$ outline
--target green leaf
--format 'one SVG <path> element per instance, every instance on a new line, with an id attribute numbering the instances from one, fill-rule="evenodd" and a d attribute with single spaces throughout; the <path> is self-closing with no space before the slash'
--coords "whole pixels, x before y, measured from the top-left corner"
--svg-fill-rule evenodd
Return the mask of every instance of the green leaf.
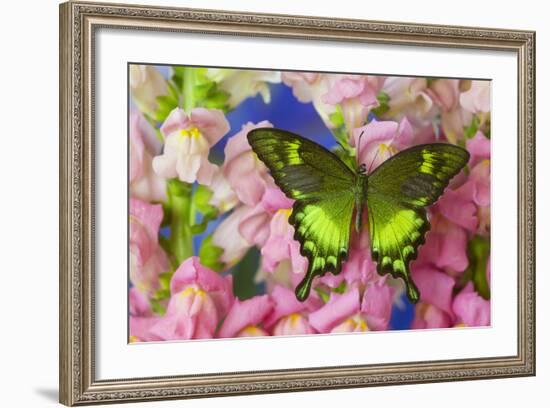
<path id="1" fill-rule="evenodd" d="M 184 71 L 185 67 L 181 66 L 172 66 L 172 74 L 171 79 L 177 89 L 183 89 L 183 83 Z"/>
<path id="2" fill-rule="evenodd" d="M 178 107 L 179 101 L 179 96 L 178 92 L 172 83 L 167 82 L 169 93 L 166 95 L 157 96 L 156 100 L 157 104 L 157 108 L 153 115 L 154 120 L 159 122 L 163 122 L 169 114 L 174 108 Z"/>
<path id="3" fill-rule="evenodd" d="M 486 270 L 490 249 L 490 243 L 488 238 L 476 236 L 468 243 L 468 248 L 469 266 L 472 270 L 472 279 L 475 289 L 484 299 L 488 300 L 490 297 L 490 292 L 489 283 L 486 278 Z"/>
<path id="4" fill-rule="evenodd" d="M 230 95 L 228 92 L 221 90 L 217 89 L 217 83 L 214 88 L 202 102 L 205 107 L 211 109 L 219 109 L 225 112 L 229 111 L 229 107 L 228 102 Z"/>
<path id="5" fill-rule="evenodd" d="M 203 100 L 207 98 L 211 89 L 215 86 L 215 82 L 205 82 L 207 83 L 200 84 L 196 84 L 193 90 L 195 99 L 198 100 Z"/>
<path id="6" fill-rule="evenodd" d="M 194 208 L 200 212 L 202 216 L 201 222 L 192 226 L 192 233 L 197 234 L 204 232 L 207 227 L 209 222 L 216 219 L 219 214 L 219 210 L 214 206 L 209 203 L 212 197 L 213 193 L 208 187 L 202 185 L 198 185 L 193 195 L 193 204 Z"/>
<path id="7" fill-rule="evenodd" d="M 223 271 L 224 264 L 220 260 L 220 258 L 223 253 L 223 249 L 213 244 L 212 240 L 212 236 L 210 235 L 203 240 L 199 252 L 199 256 L 201 264 L 217 272 Z"/>
<path id="8" fill-rule="evenodd" d="M 357 165 L 354 153 L 353 155 L 353 150 L 349 151 L 351 150 L 345 148 L 341 145 L 336 145 L 332 150 L 338 157 L 341 160 L 353 171 L 355 171 L 357 166 Z"/>
<path id="9" fill-rule="evenodd" d="M 156 314 L 162 316 L 166 313 L 166 307 L 159 301 L 155 299 L 152 299 L 150 302 L 152 311 Z"/>
<path id="10" fill-rule="evenodd" d="M 479 119 L 477 116 L 473 116 L 471 123 L 468 126 L 464 127 L 464 134 L 466 139 L 470 139 L 474 137 L 478 130 L 479 126 Z"/>
<path id="11" fill-rule="evenodd" d="M 169 272 L 164 272 L 166 273 L 161 273 L 159 276 L 159 280 L 160 288 L 163 290 L 168 290 L 169 292 L 170 286 L 170 282 L 173 275 L 173 273 Z"/>
<path id="12" fill-rule="evenodd" d="M 233 293 L 241 300 L 249 299 L 258 293 L 258 287 L 254 280 L 260 261 L 260 253 L 256 247 L 250 249 L 239 263 L 234 267 L 232 272 L 233 278 Z"/>
<path id="13" fill-rule="evenodd" d="M 371 111 L 375 116 L 379 117 L 384 114 L 388 112 L 390 110 L 389 103 L 390 99 L 389 95 L 382 91 L 377 95 L 377 99 L 379 103 L 379 106 L 371 110 Z"/>
<path id="14" fill-rule="evenodd" d="M 317 293 L 323 302 L 326 303 L 328 302 L 330 298 L 330 294 L 326 291 L 320 287 L 318 287 L 314 289 Z"/>
<path id="15" fill-rule="evenodd" d="M 187 183 L 182 182 L 178 179 L 170 179 L 167 183 L 167 201 L 166 208 L 169 213 L 170 224 L 169 253 L 174 259 L 177 266 L 186 259 L 193 255 L 193 245 L 191 227 L 191 199 L 192 185 Z"/>
<path id="16" fill-rule="evenodd" d="M 330 114 L 329 117 L 330 122 L 336 127 L 344 126 L 344 119 L 342 110 L 338 104 L 337 107 L 336 111 Z"/>
<path id="17" fill-rule="evenodd" d="M 343 294 L 345 292 L 346 288 L 346 280 L 342 281 L 340 285 L 335 288 L 331 289 L 336 293 Z"/>
<path id="18" fill-rule="evenodd" d="M 226 112 L 230 109 L 228 102 L 230 94 L 220 88 L 218 84 L 206 75 L 208 69 L 204 68 L 200 68 L 180 66 L 172 67 L 172 74 L 171 81 L 176 92 L 175 101 L 181 100 L 190 102 L 190 108 L 197 107 L 204 107 L 210 109 L 219 109 Z M 192 82 L 186 84 L 186 79 Z M 181 94 L 186 92 L 186 96 Z"/>

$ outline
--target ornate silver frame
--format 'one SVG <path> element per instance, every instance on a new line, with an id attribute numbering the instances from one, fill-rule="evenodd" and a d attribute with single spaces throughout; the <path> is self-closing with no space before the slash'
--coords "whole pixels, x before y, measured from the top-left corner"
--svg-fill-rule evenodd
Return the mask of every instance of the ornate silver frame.
<path id="1" fill-rule="evenodd" d="M 143 6 L 69 2 L 60 5 L 60 330 L 60 402 L 70 405 L 293 391 L 522 376 L 535 375 L 535 32 L 526 31 L 321 18 L 190 9 L 166 8 Z M 95 29 L 105 27 L 226 34 L 231 35 L 374 42 L 384 44 L 419 45 L 513 51 L 518 56 L 518 204 L 518 349 L 516 355 L 487 358 L 359 366 L 330 367 L 227 374 L 96 380 L 94 373 L 94 250 L 93 246 L 94 182 L 93 75 L 92 64 Z"/>

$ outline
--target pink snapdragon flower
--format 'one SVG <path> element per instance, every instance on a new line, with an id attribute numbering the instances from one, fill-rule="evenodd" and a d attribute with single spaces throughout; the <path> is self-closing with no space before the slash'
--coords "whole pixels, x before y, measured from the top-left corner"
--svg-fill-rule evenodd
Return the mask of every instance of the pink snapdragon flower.
<path id="1" fill-rule="evenodd" d="M 471 194 L 462 190 L 456 189 L 458 190 L 447 189 L 444 195 L 441 197 L 436 205 L 441 214 L 445 216 L 449 220 L 459 226 L 471 232 L 476 230 L 478 223 L 476 206 L 471 199 Z"/>
<path id="2" fill-rule="evenodd" d="M 229 211 L 237 205 L 239 201 L 236 195 L 225 176 L 221 168 L 216 168 L 209 187 L 212 192 L 212 196 L 208 204 L 215 206 L 222 213 Z"/>
<path id="3" fill-rule="evenodd" d="M 455 144 L 460 140 L 464 140 L 464 129 L 471 123 L 473 116 L 470 112 L 465 110 L 460 106 L 458 106 L 451 111 L 443 111 L 441 114 L 441 126 L 445 139 L 449 142 Z"/>
<path id="4" fill-rule="evenodd" d="M 491 105 L 491 81 L 485 81 L 474 80 L 471 83 L 470 89 L 460 95 L 460 105 L 467 111 L 474 113 L 485 113 L 490 111 Z"/>
<path id="5" fill-rule="evenodd" d="M 135 287 L 131 287 L 128 292 L 129 298 L 129 314 L 133 316 L 146 316 L 144 317 L 152 316 L 152 311 L 151 306 L 147 297 L 140 291 Z"/>
<path id="6" fill-rule="evenodd" d="M 433 101 L 440 115 L 441 128 L 447 140 L 452 143 L 456 143 L 464 138 L 464 129 L 471 121 L 473 115 L 469 112 L 465 111 L 460 104 L 460 96 L 467 81 L 452 79 L 434 79 L 431 83 L 427 91 Z"/>
<path id="7" fill-rule="evenodd" d="M 314 92 L 313 92 L 315 84 L 319 83 L 320 79 L 322 78 L 322 74 L 318 73 L 288 71 L 282 73 L 281 79 L 284 84 L 292 88 L 293 94 L 300 102 L 305 103 L 313 102 L 314 97 Z"/>
<path id="8" fill-rule="evenodd" d="M 160 341 L 165 340 L 151 331 L 151 328 L 160 322 L 162 318 L 155 316 L 148 317 L 134 316 L 129 316 L 129 343 L 147 342 L 156 341 Z"/>
<path id="9" fill-rule="evenodd" d="M 378 105 L 377 94 L 382 88 L 385 78 L 380 76 L 354 75 L 331 75 L 331 84 L 326 94 L 322 95 L 322 100 L 325 104 L 338 105 L 342 108 L 346 128 L 350 130 L 362 126 L 365 122 L 370 111 L 374 107 Z"/>
<path id="10" fill-rule="evenodd" d="M 470 159 L 469 164 L 471 167 L 474 166 L 482 160 L 490 159 L 491 153 L 491 142 L 481 131 L 477 131 L 473 138 L 466 141 L 466 147 L 470 155 Z"/>
<path id="11" fill-rule="evenodd" d="M 434 79 L 426 90 L 426 92 L 435 104 L 444 112 L 449 112 L 453 110 L 458 106 L 460 97 L 459 80 L 455 79 Z"/>
<path id="12" fill-rule="evenodd" d="M 445 328 L 451 327 L 452 321 L 448 314 L 437 307 L 426 302 L 420 301 L 415 308 L 415 316 L 411 325 L 411 329 L 422 329 Z"/>
<path id="13" fill-rule="evenodd" d="M 157 97 L 168 94 L 168 86 L 165 79 L 159 71 L 155 67 L 148 65 L 142 65 L 130 64 L 129 69 L 129 77 L 130 93 L 133 101 L 140 110 L 148 115 L 153 116 L 158 108 Z"/>
<path id="14" fill-rule="evenodd" d="M 246 206 L 241 206 L 237 208 L 226 218 L 218 225 L 212 236 L 212 240 L 213 244 L 223 249 L 223 253 L 220 257 L 220 261 L 224 263 L 227 267 L 231 267 L 241 260 L 251 246 L 251 245 L 241 234 L 238 228 L 243 216 L 247 214 L 249 210 Z"/>
<path id="15" fill-rule="evenodd" d="M 158 286 L 158 275 L 168 269 L 168 261 L 166 256 L 158 243 L 158 233 L 163 216 L 162 205 L 153 205 L 137 199 L 131 198 L 130 203 L 129 240 L 130 262 L 130 279 L 133 285 L 141 292 L 145 294 L 151 294 Z"/>
<path id="16" fill-rule="evenodd" d="M 333 128 L 334 124 L 330 120 L 330 115 L 336 110 L 335 106 L 324 102 L 324 95 L 328 92 L 331 85 L 331 79 L 334 75 L 326 74 L 303 72 L 282 72 L 282 81 L 288 86 L 292 88 L 294 96 L 302 103 L 312 103 L 317 112 L 328 128 Z"/>
<path id="17" fill-rule="evenodd" d="M 258 158 L 251 148 L 248 142 L 247 137 L 248 132 L 256 128 L 271 127 L 273 125 L 265 120 L 256 124 L 249 122 L 243 126 L 239 132 L 228 140 L 225 150 L 224 174 L 239 200 L 246 205 L 250 206 L 254 206 L 259 203 L 267 187 L 272 180 L 267 168 Z"/>
<path id="18" fill-rule="evenodd" d="M 357 288 L 353 288 L 343 294 L 332 293 L 328 302 L 323 307 L 309 314 L 309 323 L 314 329 L 321 333 L 354 332 L 368 331 L 368 326 L 365 320 L 360 313 L 360 303 L 359 292 Z"/>
<path id="19" fill-rule="evenodd" d="M 235 337 L 251 337 L 266 336 L 270 334 L 262 327 L 262 323 L 266 316 L 272 311 L 273 303 L 267 294 L 262 296 L 256 296 L 247 300 L 241 301 L 238 299 L 235 300 L 216 337 L 224 338 Z"/>
<path id="20" fill-rule="evenodd" d="M 247 98 L 260 94 L 265 104 L 270 102 L 271 97 L 269 83 L 281 83 L 281 73 L 278 71 L 272 71 L 250 70 L 218 68 L 208 68 L 206 74 L 210 79 L 218 83 L 221 88 L 229 94 L 229 98 L 228 103 L 230 107 L 234 107 L 238 105 Z"/>
<path id="21" fill-rule="evenodd" d="M 316 297 L 310 296 L 304 303 L 297 300 L 293 290 L 276 284 L 270 292 L 270 296 L 274 304 L 274 308 L 264 321 L 264 326 L 272 331 L 273 335 L 292 335 L 311 334 L 316 332 L 308 322 L 307 317 L 308 312 L 316 309 L 321 306 L 321 302 Z"/>
<path id="22" fill-rule="evenodd" d="M 247 211 L 242 216 L 239 226 L 239 231 L 244 238 L 251 244 L 257 245 L 262 248 L 269 237 L 270 231 L 270 223 L 273 216 L 281 209 L 289 209 L 293 206 L 293 201 L 287 198 L 281 190 L 273 184 L 269 184 L 266 188 L 260 202 L 253 207 L 247 207 Z"/>
<path id="23" fill-rule="evenodd" d="M 490 301 L 483 299 L 474 289 L 471 281 L 455 298 L 452 304 L 453 310 L 457 317 L 457 322 L 459 325 L 474 326 L 489 326 L 491 321 L 490 305 Z"/>
<path id="24" fill-rule="evenodd" d="M 466 230 L 456 224 L 449 221 L 440 214 L 434 213 L 430 219 L 431 229 L 426 235 L 426 243 L 419 248 L 418 258 L 414 264 L 418 265 L 422 264 L 431 265 L 441 270 L 445 270 L 449 269 L 455 272 L 463 272 L 467 267 L 469 263 L 467 252 L 467 246 L 468 236 Z"/>
<path id="25" fill-rule="evenodd" d="M 171 295 L 165 315 L 154 325 L 150 329 L 151 334 L 165 340 L 212 338 L 220 321 L 225 317 L 233 302 L 232 285 L 232 276 L 223 277 L 200 264 L 199 258 L 194 256 L 187 259 L 177 269 L 170 282 L 170 289 Z"/>
<path id="26" fill-rule="evenodd" d="M 449 220 L 471 232 L 477 232 L 481 234 L 487 234 L 490 226 L 490 203 L 491 199 L 490 176 L 490 160 L 484 159 L 472 168 L 468 177 L 465 183 L 455 190 L 447 190 L 443 197 L 438 202 L 437 207 L 441 213 Z"/>
<path id="27" fill-rule="evenodd" d="M 131 196 L 145 201 L 164 201 L 166 198 L 166 187 L 165 180 L 153 171 L 152 163 L 153 157 L 159 154 L 162 148 L 160 141 L 156 137 L 154 129 L 151 126 L 138 111 L 133 110 L 130 114 L 129 147 L 129 187 Z"/>
<path id="28" fill-rule="evenodd" d="M 415 126 L 424 126 L 431 123 L 438 111 L 435 107 L 432 100 L 427 92 L 428 85 L 426 78 L 394 77 L 388 77 L 384 83 L 382 90 L 389 98 L 389 111 L 381 115 L 381 119 L 388 120 L 401 120 L 406 116 Z"/>
<path id="29" fill-rule="evenodd" d="M 395 293 L 395 289 L 387 285 L 387 275 L 366 286 L 361 304 L 361 311 L 369 329 L 378 331 L 383 330 L 387 330 L 389 325 L 394 297 Z"/>
<path id="30" fill-rule="evenodd" d="M 358 163 L 365 164 L 366 168 L 372 172 L 376 167 L 402 149 L 409 147 L 412 142 L 413 136 L 413 130 L 408 120 L 404 117 L 400 123 L 392 121 L 378 121 L 374 120 L 364 126 L 353 129 L 350 144 L 358 149 L 357 154 L 357 159 Z"/>
<path id="31" fill-rule="evenodd" d="M 367 228 L 363 228 L 359 234 L 353 231 L 350 242 L 349 256 L 343 264 L 340 274 L 336 275 L 329 273 L 326 274 L 319 279 L 321 283 L 326 285 L 331 288 L 337 288 L 344 280 L 348 286 L 355 286 L 363 288 L 368 284 L 374 282 L 380 278 L 376 271 L 376 264 L 371 257 L 369 232 Z"/>
<path id="32" fill-rule="evenodd" d="M 290 259 L 292 266 L 293 273 L 304 273 L 307 268 L 308 262 L 306 258 L 300 254 L 300 243 L 294 239 L 294 227 L 290 224 L 288 220 L 292 210 L 291 208 L 280 208 L 273 216 L 270 222 L 270 231 L 269 236 L 261 250 L 262 258 L 262 267 L 269 272 L 274 272 L 279 263 L 284 260 Z"/>
<path id="33" fill-rule="evenodd" d="M 164 152 L 153 159 L 153 167 L 156 173 L 166 178 L 179 178 L 182 182 L 192 183 L 196 181 L 205 185 L 211 185 L 217 167 L 208 161 L 209 148 L 214 145 L 228 132 L 230 127 L 222 111 L 214 109 L 195 108 L 189 114 L 179 108 L 175 108 L 166 119 L 160 129 L 165 139 Z"/>
<path id="34" fill-rule="evenodd" d="M 441 311 L 447 314 L 450 320 L 454 317 L 452 305 L 453 292 L 455 281 L 452 277 L 432 266 L 419 264 L 416 262 L 412 262 L 412 277 L 418 288 L 421 294 L 421 298 L 422 302 L 435 306 Z"/>

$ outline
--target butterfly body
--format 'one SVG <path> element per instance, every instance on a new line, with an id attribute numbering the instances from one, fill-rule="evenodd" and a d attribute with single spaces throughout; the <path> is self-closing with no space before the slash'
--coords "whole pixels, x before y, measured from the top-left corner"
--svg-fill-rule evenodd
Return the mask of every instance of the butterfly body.
<path id="1" fill-rule="evenodd" d="M 355 228 L 356 232 L 360 232 L 362 227 L 363 213 L 367 203 L 368 182 L 368 178 L 365 166 L 360 166 L 357 170 L 356 182 L 354 191 L 355 195 Z"/>
<path id="2" fill-rule="evenodd" d="M 409 263 L 416 258 L 418 248 L 424 241 L 425 234 L 430 228 L 425 208 L 436 201 L 450 181 L 468 162 L 469 154 L 464 149 L 450 144 L 438 143 L 414 146 L 399 153 L 384 162 L 368 175 L 363 163 L 354 171 L 332 152 L 308 139 L 283 130 L 268 128 L 259 128 L 248 133 L 249 143 L 260 160 L 268 167 L 275 182 L 288 197 L 295 200 L 288 222 L 295 227 L 294 239 L 300 243 L 300 253 L 308 259 L 308 269 L 306 275 L 295 291 L 298 299 L 302 301 L 308 298 L 314 277 L 330 272 L 337 275 L 348 256 L 352 224 L 358 232 L 362 229 L 363 212 L 368 211 L 368 219 L 372 258 L 377 264 L 377 272 L 382 275 L 388 273 L 394 277 L 403 279 L 407 287 L 407 295 L 412 302 L 417 302 L 420 295 L 410 276 Z"/>

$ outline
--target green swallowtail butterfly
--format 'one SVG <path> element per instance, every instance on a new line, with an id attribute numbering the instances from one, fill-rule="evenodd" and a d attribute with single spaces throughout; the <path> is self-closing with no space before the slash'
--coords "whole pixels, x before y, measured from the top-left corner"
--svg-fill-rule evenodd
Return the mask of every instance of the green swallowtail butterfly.
<path id="1" fill-rule="evenodd" d="M 247 136 L 250 145 L 258 157 L 268 168 L 276 184 L 288 198 L 295 200 L 289 222 L 295 229 L 294 237 L 300 244 L 300 253 L 309 260 L 307 273 L 295 290 L 296 296 L 302 302 L 309 296 L 313 279 L 328 272 L 339 274 L 348 255 L 353 216 L 355 211 L 355 227 L 358 232 L 361 228 L 363 211 L 367 208 L 372 258 L 377 264 L 377 272 L 381 275 L 389 273 L 395 278 L 400 277 L 405 281 L 408 298 L 415 304 L 421 295 L 411 278 L 409 262 L 416 258 L 419 245 L 424 243 L 426 233 L 430 227 L 425 208 L 437 201 L 452 178 L 459 173 L 469 160 L 469 153 L 461 147 L 444 143 L 417 145 L 397 153 L 368 174 L 364 165 L 354 169 L 345 164 L 336 154 L 312 141 L 287 131 L 271 128 L 259 128 L 249 132 Z"/>

